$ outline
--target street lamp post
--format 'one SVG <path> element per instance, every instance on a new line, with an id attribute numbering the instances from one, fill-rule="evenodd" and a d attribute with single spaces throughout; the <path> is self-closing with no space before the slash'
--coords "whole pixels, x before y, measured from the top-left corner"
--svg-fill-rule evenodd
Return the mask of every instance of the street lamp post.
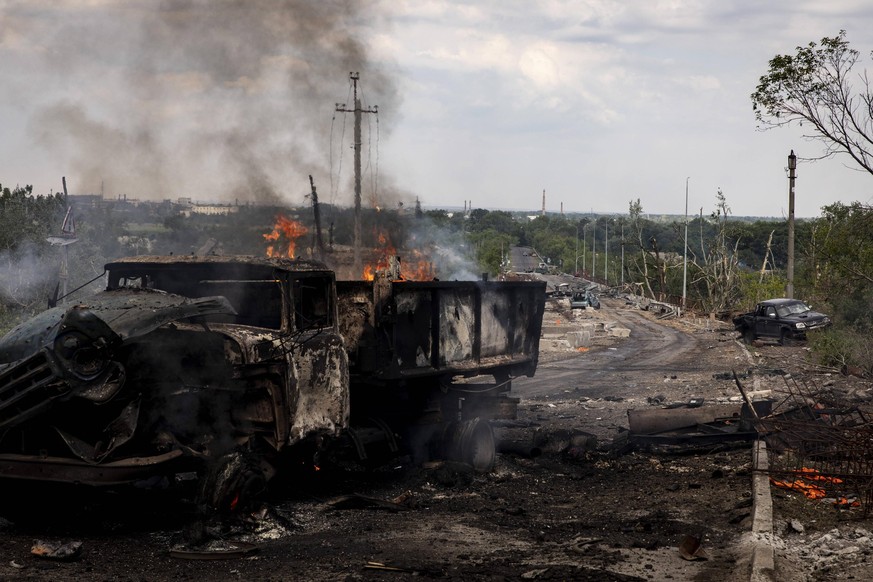
<path id="1" fill-rule="evenodd" d="M 579 226 L 577 222 L 576 226 L 575 249 L 575 254 L 574 277 L 578 272 L 578 260 L 579 252 L 578 254 L 579 238 Z"/>
<path id="2" fill-rule="evenodd" d="M 624 243 L 625 245 L 624 238 L 624 219 L 620 219 L 621 233 L 621 273 L 620 277 L 621 286 L 623 287 L 625 282 L 624 277 Z"/>
<path id="3" fill-rule="evenodd" d="M 794 290 L 794 248 L 795 226 L 795 173 L 797 162 L 797 158 L 792 149 L 788 157 L 789 181 L 789 203 L 788 220 L 787 277 L 786 294 L 787 298 L 793 298 Z"/>
<path id="4" fill-rule="evenodd" d="M 683 276 L 682 299 L 681 306 L 684 311 L 686 306 L 687 288 L 687 264 L 688 242 L 688 194 L 690 177 L 686 177 L 685 206 L 684 231 L 684 245 L 683 268 Z"/>
<path id="5" fill-rule="evenodd" d="M 609 217 L 605 221 L 604 244 L 605 255 L 604 266 L 604 283 L 608 286 L 608 231 Z"/>
<path id="6" fill-rule="evenodd" d="M 592 278 L 596 278 L 596 255 L 597 257 L 596 248 L 596 216 L 592 225 L 593 229 L 592 238 L 592 271 L 591 269 Z"/>

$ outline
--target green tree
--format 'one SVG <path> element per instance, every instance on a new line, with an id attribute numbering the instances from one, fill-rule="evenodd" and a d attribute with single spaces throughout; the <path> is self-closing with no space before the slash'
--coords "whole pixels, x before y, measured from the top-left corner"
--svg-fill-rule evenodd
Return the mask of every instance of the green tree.
<path id="1" fill-rule="evenodd" d="M 873 208 L 856 202 L 848 205 L 837 203 L 824 208 L 824 214 L 820 221 L 826 231 L 818 235 L 823 240 L 818 248 L 815 263 L 816 285 L 824 299 L 838 308 L 848 323 L 873 323 L 873 313 L 869 310 L 873 296 Z"/>
<path id="2" fill-rule="evenodd" d="M 770 60 L 768 73 L 760 78 L 757 88 L 751 97 L 756 117 L 764 130 L 795 124 L 802 127 L 806 133 L 805 137 L 820 141 L 824 146 L 823 158 L 846 153 L 864 170 L 873 174 L 873 94 L 866 72 L 853 75 L 853 70 L 859 59 L 858 51 L 850 48 L 843 29 L 836 37 L 824 37 L 819 43 L 811 42 L 806 46 L 797 46 L 795 55 L 777 55 Z"/>
<path id="3" fill-rule="evenodd" d="M 48 296 L 52 294 L 58 279 L 58 265 L 60 254 L 45 240 L 48 236 L 59 233 L 66 208 L 62 196 L 33 196 L 31 185 L 12 189 L 0 187 L 0 326 L 6 327 L 23 316 L 45 308 Z"/>

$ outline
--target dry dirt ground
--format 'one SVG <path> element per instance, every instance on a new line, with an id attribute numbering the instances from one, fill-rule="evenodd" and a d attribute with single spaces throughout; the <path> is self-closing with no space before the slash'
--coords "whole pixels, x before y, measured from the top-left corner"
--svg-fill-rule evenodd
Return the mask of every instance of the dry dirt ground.
<path id="1" fill-rule="evenodd" d="M 403 460 L 374 472 L 325 466 L 321 472 L 301 474 L 277 484 L 260 512 L 232 523 L 199 524 L 186 502 L 151 495 L 3 492 L 3 497 L 22 495 L 16 522 L 0 520 L 0 579 L 47 580 L 581 580 L 604 581 L 673 580 L 721 581 L 749 579 L 751 488 L 751 456 L 749 444 L 711 444 L 695 450 L 633 447 L 627 440 L 628 409 L 648 409 L 703 399 L 704 405 L 739 402 L 739 392 L 728 374 L 736 369 L 759 391 L 782 382 L 775 369 L 803 375 L 864 400 L 871 388 L 869 382 L 825 372 L 807 363 L 806 348 L 764 345 L 747 350 L 728 325 L 703 319 L 661 320 L 621 298 L 603 298 L 603 309 L 572 312 L 563 301 L 549 301 L 537 375 L 514 381 L 513 394 L 520 399 L 518 422 L 496 424 L 495 431 L 504 443 L 516 443 L 515 452 L 499 454 L 494 471 L 479 475 L 453 463 L 416 467 Z M 873 549 L 873 525 L 856 511 L 842 512 L 774 488 L 776 568 L 773 581 L 873 579 L 868 557 Z M 566 331 L 608 322 L 631 331 L 629 337 L 613 337 L 600 330 L 581 351 L 567 344 Z M 81 544 L 79 555 L 67 561 L 44 560 L 30 555 L 35 540 Z M 206 533 L 211 559 L 192 559 L 186 540 Z M 703 559 L 684 560 L 678 549 L 687 535 L 699 540 Z"/>

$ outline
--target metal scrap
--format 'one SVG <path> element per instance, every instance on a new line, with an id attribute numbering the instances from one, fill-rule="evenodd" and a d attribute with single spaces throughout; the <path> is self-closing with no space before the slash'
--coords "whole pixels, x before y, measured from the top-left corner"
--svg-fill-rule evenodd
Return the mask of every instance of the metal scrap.
<path id="1" fill-rule="evenodd" d="M 254 543 L 239 541 L 215 540 L 201 548 L 195 548 L 177 547 L 170 550 L 169 555 L 174 558 L 193 560 L 215 560 L 241 558 L 248 556 L 259 551 L 259 547 Z"/>
<path id="2" fill-rule="evenodd" d="M 50 541 L 36 540 L 31 549 L 31 554 L 41 558 L 55 560 L 72 560 L 78 558 L 81 553 L 82 546 L 82 542 L 78 541 L 73 541 L 65 543 L 57 541 Z"/>
<path id="3" fill-rule="evenodd" d="M 809 498 L 828 500 L 839 508 L 857 507 L 859 501 L 866 516 L 873 504 L 873 422 L 859 407 L 841 401 L 830 391 L 820 388 L 813 382 L 800 381 L 786 374 L 783 378 L 784 389 L 773 391 L 778 398 L 770 414 L 760 416 L 756 421 L 756 430 L 766 439 L 768 450 L 773 453 L 768 471 L 772 483 L 800 491 Z"/>

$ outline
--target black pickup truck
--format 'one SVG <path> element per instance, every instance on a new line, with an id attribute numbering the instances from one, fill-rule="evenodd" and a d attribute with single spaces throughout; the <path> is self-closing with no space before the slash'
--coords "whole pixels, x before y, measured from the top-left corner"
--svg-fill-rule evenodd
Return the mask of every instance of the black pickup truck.
<path id="1" fill-rule="evenodd" d="M 735 329 L 741 333 L 745 341 L 749 343 L 759 338 L 766 338 L 777 339 L 783 345 L 793 340 L 806 340 L 806 332 L 812 329 L 824 328 L 831 324 L 830 318 L 824 314 L 812 311 L 810 307 L 800 300 L 783 298 L 763 301 L 758 304 L 754 311 L 733 318 Z"/>

